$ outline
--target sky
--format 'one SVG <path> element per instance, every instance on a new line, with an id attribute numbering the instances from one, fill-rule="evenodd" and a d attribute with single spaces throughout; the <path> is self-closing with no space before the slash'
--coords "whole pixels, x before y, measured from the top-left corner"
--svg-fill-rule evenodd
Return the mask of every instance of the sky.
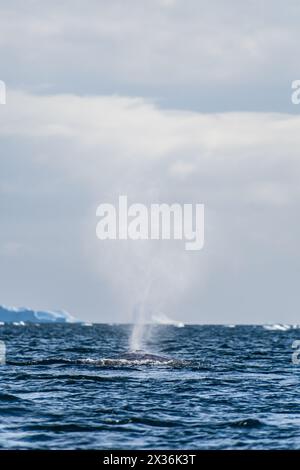
<path id="1" fill-rule="evenodd" d="M 138 304 L 147 316 L 163 314 L 180 321 L 195 323 L 299 323 L 298 277 L 300 265 L 299 244 L 300 168 L 300 107 L 291 103 L 291 82 L 299 78 L 299 1 L 255 0 L 247 2 L 236 0 L 147 0 L 33 1 L 0 1 L 0 78 L 7 86 L 6 104 L 0 107 L 0 304 L 51 310 L 63 309 L 83 320 L 97 322 L 130 322 Z M 103 202 L 116 202 L 120 194 L 126 194 L 132 203 L 205 203 L 205 245 L 200 252 L 186 252 L 178 242 L 101 241 L 96 238 L 96 208 Z"/>

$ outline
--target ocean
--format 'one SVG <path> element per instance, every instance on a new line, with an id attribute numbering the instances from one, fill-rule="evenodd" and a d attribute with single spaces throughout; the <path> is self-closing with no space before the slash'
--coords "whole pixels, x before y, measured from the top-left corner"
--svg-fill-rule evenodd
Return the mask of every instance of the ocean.
<path id="1" fill-rule="evenodd" d="M 150 356 L 142 354 L 127 356 L 131 325 L 99 325 L 85 326 L 76 324 L 33 325 L 0 327 L 0 340 L 5 341 L 7 353 L 5 365 L 0 366 L 0 449 L 269 449 L 300 449 L 300 393 L 299 388 L 300 366 L 292 363 L 293 341 L 300 340 L 300 329 L 266 329 L 262 326 L 186 326 L 182 328 L 160 325 L 147 330 L 147 339 L 144 349 Z"/>

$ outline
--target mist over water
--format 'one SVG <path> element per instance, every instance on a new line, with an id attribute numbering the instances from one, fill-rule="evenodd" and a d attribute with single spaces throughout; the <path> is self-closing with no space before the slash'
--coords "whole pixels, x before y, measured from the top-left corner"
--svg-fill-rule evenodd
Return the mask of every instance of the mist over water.
<path id="1" fill-rule="evenodd" d="M 133 322 L 132 331 L 129 342 L 129 349 L 132 351 L 136 351 L 141 350 L 145 348 L 144 339 L 144 334 L 147 327 L 146 322 L 145 324 L 146 318 L 145 304 L 139 304 L 134 308 Z"/>
<path id="2" fill-rule="evenodd" d="M 99 283 L 102 279 L 107 282 L 118 303 L 118 312 L 124 322 L 133 324 L 132 333 L 129 339 L 128 349 L 133 351 L 143 349 L 148 349 L 147 338 L 149 331 L 149 326 L 153 321 L 153 317 L 159 318 L 162 311 L 169 317 L 174 318 L 173 309 L 176 304 L 195 281 L 193 277 L 196 255 L 190 252 L 186 252 L 182 243 L 176 241 L 128 240 L 105 240 L 98 245 L 98 257 L 99 261 L 97 267 L 99 275 Z M 175 320 L 183 321 L 183 318 L 175 318 Z"/>
<path id="3" fill-rule="evenodd" d="M 149 339 L 153 333 L 151 324 L 160 322 L 161 317 L 165 323 L 168 318 L 183 322 L 182 314 L 178 306 L 184 297 L 197 285 L 197 290 L 202 277 L 194 274 L 199 268 L 199 260 L 203 266 L 202 251 L 185 251 L 185 240 L 177 240 L 171 239 L 161 240 L 119 240 L 99 240 L 95 237 L 93 241 L 89 240 L 90 259 L 94 263 L 100 283 L 104 281 L 113 297 L 116 307 L 116 316 L 123 322 L 132 324 L 132 332 L 129 338 L 127 350 L 132 351 L 143 350 L 147 351 L 151 350 Z M 107 195 L 105 200 L 110 202 L 118 209 L 119 194 L 128 194 L 128 205 L 139 202 L 148 207 L 154 202 L 159 203 L 171 204 L 177 200 L 176 195 L 170 195 L 167 191 L 159 196 L 159 191 L 146 189 L 140 186 L 137 182 L 130 181 L 128 188 L 123 182 L 123 189 Z M 173 313 L 176 308 L 178 313 Z M 101 318 L 99 313 L 99 323 Z"/>

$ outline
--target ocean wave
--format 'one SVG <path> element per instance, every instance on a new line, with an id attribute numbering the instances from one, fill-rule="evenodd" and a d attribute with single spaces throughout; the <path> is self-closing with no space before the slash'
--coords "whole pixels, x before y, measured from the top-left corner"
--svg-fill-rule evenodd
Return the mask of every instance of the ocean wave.
<path id="1" fill-rule="evenodd" d="M 0 403 L 3 402 L 21 402 L 24 400 L 20 398 L 19 397 L 12 394 L 0 393 Z"/>
<path id="2" fill-rule="evenodd" d="M 39 359 L 35 360 L 35 359 L 16 361 L 8 360 L 6 361 L 6 365 L 21 366 L 39 366 L 60 365 L 74 365 L 78 364 L 78 361 L 70 359 L 60 358 L 48 358 L 44 359 Z"/>
<path id="3" fill-rule="evenodd" d="M 0 429 L 0 447 L 7 449 L 108 449 L 158 448 L 231 449 L 294 449 L 300 446 L 300 430 L 299 395 L 297 385 L 299 367 L 292 364 L 292 340 L 298 336 L 296 329 L 268 331 L 262 325 L 238 326 L 232 331 L 221 326 L 187 326 L 182 329 L 171 327 L 153 329 L 146 344 L 147 352 L 128 351 L 129 327 L 122 325 L 111 328 L 106 325 L 96 325 L 92 327 L 45 325 L 39 328 L 6 326 L 1 328 L 1 338 L 7 345 L 7 364 L 0 367 L 0 413 L 3 417 Z"/>
<path id="4" fill-rule="evenodd" d="M 89 359 L 89 358 L 87 359 L 83 359 L 78 361 L 78 363 L 87 364 L 92 364 L 101 366 L 105 367 L 106 366 L 143 366 L 141 365 L 148 366 L 174 366 L 183 365 L 187 362 L 172 359 L 164 360 L 164 361 L 152 359 L 130 359 L 106 358 L 98 360 Z"/>
<path id="5" fill-rule="evenodd" d="M 129 353 L 127 357 L 105 358 L 95 359 L 97 358 L 81 358 L 77 359 L 57 358 L 34 359 L 18 361 L 11 361 L 7 360 L 6 364 L 16 366 L 60 366 L 68 366 L 88 365 L 100 367 L 116 367 L 149 366 L 168 366 L 175 367 L 196 365 L 190 361 L 151 355 L 136 355 L 131 357 Z"/>
<path id="6" fill-rule="evenodd" d="M 45 366 L 54 365 L 68 366 L 88 365 L 105 368 L 127 367 L 140 366 L 158 366 L 181 367 L 191 365 L 196 365 L 191 362 L 187 361 L 173 360 L 161 361 L 146 359 L 142 360 L 135 360 L 119 359 L 109 358 L 97 359 L 88 358 L 84 359 L 71 360 L 63 359 L 48 359 L 40 360 L 18 361 L 7 361 L 6 365 L 23 366 Z"/>

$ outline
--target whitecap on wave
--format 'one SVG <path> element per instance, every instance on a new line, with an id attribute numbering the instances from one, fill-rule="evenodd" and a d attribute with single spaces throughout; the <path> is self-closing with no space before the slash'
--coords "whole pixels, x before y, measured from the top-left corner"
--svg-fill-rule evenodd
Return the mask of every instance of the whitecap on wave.
<path id="1" fill-rule="evenodd" d="M 263 325 L 263 327 L 265 330 L 276 331 L 287 331 L 291 329 L 296 329 L 300 328 L 300 325 L 296 325 L 278 324 L 266 324 L 268 325 Z"/>

